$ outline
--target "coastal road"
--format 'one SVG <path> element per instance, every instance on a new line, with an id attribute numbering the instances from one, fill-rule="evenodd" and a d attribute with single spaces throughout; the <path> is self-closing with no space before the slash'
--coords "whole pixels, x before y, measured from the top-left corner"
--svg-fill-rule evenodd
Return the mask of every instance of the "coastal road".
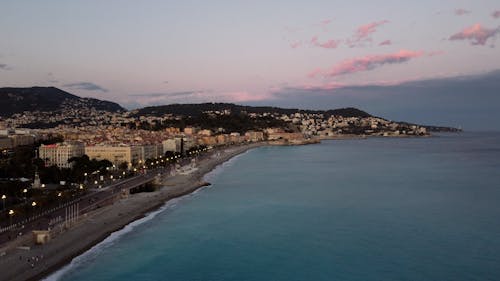
<path id="1" fill-rule="evenodd" d="M 29 233 L 34 230 L 47 230 L 55 224 L 63 222 L 67 219 L 70 212 L 75 220 L 77 212 L 79 216 L 88 212 L 112 203 L 120 197 L 123 191 L 128 191 L 133 188 L 141 186 L 154 180 L 157 175 L 162 175 L 171 170 L 168 166 L 167 168 L 161 168 L 151 169 L 145 174 L 138 175 L 130 178 L 115 182 L 105 187 L 88 191 L 88 193 L 71 201 L 63 203 L 59 206 L 49 210 L 45 210 L 35 216 L 28 219 L 24 224 L 19 223 L 17 228 L 0 233 L 0 248 L 7 242 L 11 241 L 19 236 Z"/>
<path id="2" fill-rule="evenodd" d="M 33 217 L 29 218 L 28 221 L 12 222 L 17 226 L 12 229 L 0 233 L 0 249 L 4 247 L 8 244 L 6 243 L 30 233 L 34 230 L 46 230 L 66 221 L 70 215 L 74 220 L 77 213 L 79 217 L 91 211 L 112 203 L 119 199 L 124 190 L 128 192 L 131 189 L 153 181 L 156 176 L 160 176 L 168 175 L 172 170 L 174 165 L 170 165 L 165 167 L 160 167 L 147 169 L 144 174 L 140 174 L 130 178 L 114 182 L 102 188 L 91 189 L 84 195 L 68 202 L 61 203 L 60 206 L 47 210 L 42 211 Z M 217 149 L 207 153 L 193 157 L 199 161 L 211 157 L 219 151 Z M 179 159 L 176 164 L 183 166 L 188 165 L 193 158 L 189 158 Z"/>

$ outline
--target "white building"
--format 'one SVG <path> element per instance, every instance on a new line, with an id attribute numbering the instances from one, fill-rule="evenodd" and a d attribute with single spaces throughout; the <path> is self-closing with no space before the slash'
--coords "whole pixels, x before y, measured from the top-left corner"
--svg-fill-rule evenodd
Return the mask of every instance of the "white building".
<path id="1" fill-rule="evenodd" d="M 73 157 L 80 157 L 84 155 L 85 151 L 85 147 L 83 143 L 79 142 L 63 142 L 65 143 L 60 143 L 48 145 L 41 145 L 39 148 L 39 158 L 45 161 L 45 166 L 50 166 L 55 165 L 61 168 L 71 168 L 71 164 L 67 161 Z"/>

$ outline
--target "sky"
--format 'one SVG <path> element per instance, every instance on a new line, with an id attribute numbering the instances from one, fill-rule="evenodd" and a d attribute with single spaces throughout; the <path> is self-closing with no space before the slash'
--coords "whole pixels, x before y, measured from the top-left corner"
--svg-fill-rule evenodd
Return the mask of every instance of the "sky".
<path id="1" fill-rule="evenodd" d="M 500 78 L 500 3 L 496 1 L 388 1 L 279 1 L 220 1 L 88 0 L 82 1 L 52 0 L 38 1 L 20 0 L 16 1 L 0 0 L 0 87 L 54 86 L 80 96 L 92 97 L 114 101 L 129 109 L 143 106 L 175 103 L 228 102 L 319 109 L 354 106 L 386 118 L 447 125 L 458 125 L 475 129 L 500 129 L 491 119 L 500 120 L 500 88 L 491 75 Z"/>

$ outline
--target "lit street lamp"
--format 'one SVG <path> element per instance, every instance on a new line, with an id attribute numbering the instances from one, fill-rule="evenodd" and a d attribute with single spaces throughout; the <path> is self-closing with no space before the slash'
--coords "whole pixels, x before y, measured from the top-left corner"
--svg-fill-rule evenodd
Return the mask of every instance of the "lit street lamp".
<path id="1" fill-rule="evenodd" d="M 10 221 L 10 225 L 12 225 L 12 218 L 14 214 L 14 212 L 11 208 L 11 210 L 9 210 L 8 215 L 9 213 Z"/>
<path id="2" fill-rule="evenodd" d="M 5 203 L 6 195 L 2 195 L 2 197 L 1 197 L 3 201 L 2 210 L 5 209 Z"/>
<path id="3" fill-rule="evenodd" d="M 58 192 L 57 196 L 58 200 L 58 205 L 60 205 L 61 198 L 62 196 L 62 192 Z"/>
<path id="4" fill-rule="evenodd" d="M 37 204 L 34 200 L 31 205 L 33 208 L 33 216 L 35 216 L 35 208 L 37 205 Z"/>
<path id="5" fill-rule="evenodd" d="M 23 195 L 25 203 L 26 203 L 27 197 L 27 190 L 25 187 L 22 192 L 23 192 Z"/>

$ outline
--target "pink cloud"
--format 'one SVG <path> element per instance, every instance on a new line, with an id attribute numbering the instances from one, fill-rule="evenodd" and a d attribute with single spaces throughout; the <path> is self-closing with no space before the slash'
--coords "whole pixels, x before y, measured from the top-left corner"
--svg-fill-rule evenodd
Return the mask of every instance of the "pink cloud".
<path id="1" fill-rule="evenodd" d="M 324 71 L 320 68 L 316 68 L 307 75 L 308 77 L 313 78 L 317 76 L 322 74 L 323 72 Z"/>
<path id="2" fill-rule="evenodd" d="M 331 40 L 333 39 L 329 40 L 323 43 L 318 43 L 317 47 L 318 46 L 323 48 L 327 48 L 329 49 L 333 48 L 337 48 L 339 43 L 339 41 L 335 40 Z"/>
<path id="3" fill-rule="evenodd" d="M 496 19 L 499 18 L 500 18 L 500 10 L 498 10 L 494 11 L 491 15 L 492 17 Z"/>
<path id="4" fill-rule="evenodd" d="M 469 40 L 472 45 L 485 45 L 488 40 L 495 37 L 496 35 L 500 33 L 500 26 L 494 29 L 484 28 L 481 24 L 477 23 L 472 26 L 468 27 L 457 33 L 449 37 L 449 40 L 453 41 L 456 40 Z"/>
<path id="5" fill-rule="evenodd" d="M 227 99 L 227 100 L 236 102 L 255 101 L 260 101 L 264 100 L 269 99 L 269 95 L 267 94 L 250 93 L 248 92 L 242 91 L 240 92 L 232 92 L 224 93 L 223 92 L 222 97 Z"/>
<path id="6" fill-rule="evenodd" d="M 302 41 L 296 41 L 298 42 L 294 42 L 290 43 L 290 47 L 294 49 L 300 47 L 302 45 Z"/>
<path id="7" fill-rule="evenodd" d="M 433 52 L 428 52 L 427 55 L 429 57 L 431 57 L 445 54 L 445 52 L 443 51 L 431 51 Z"/>
<path id="8" fill-rule="evenodd" d="M 337 48 L 340 42 L 339 40 L 335 40 L 331 39 L 325 42 L 321 43 L 318 38 L 318 36 L 313 36 L 310 41 L 311 45 L 318 47 L 330 49 Z"/>
<path id="9" fill-rule="evenodd" d="M 376 32 L 377 27 L 378 27 L 389 22 L 388 20 L 381 20 L 383 21 L 374 22 L 360 26 L 356 31 L 356 37 L 360 39 L 366 38 L 370 36 L 372 33 Z"/>
<path id="10" fill-rule="evenodd" d="M 316 69 L 308 74 L 309 77 L 315 77 L 319 75 L 330 77 L 367 71 L 372 70 L 387 64 L 398 64 L 406 62 L 414 58 L 420 57 L 424 55 L 423 51 L 400 50 L 399 52 L 391 54 L 379 55 L 370 55 L 363 57 L 345 60 L 334 66 L 329 70 L 324 71 L 320 69 Z"/>
<path id="11" fill-rule="evenodd" d="M 329 82 L 325 84 L 315 85 L 317 84 L 305 84 L 301 86 L 296 87 L 296 88 L 306 90 L 331 90 L 345 87 L 347 85 L 337 82 Z"/>
<path id="12" fill-rule="evenodd" d="M 455 9 L 454 13 L 456 14 L 454 15 L 462 16 L 460 15 L 470 14 L 471 12 L 471 11 L 463 9 L 464 8 L 458 8 L 456 9 Z"/>
<path id="13" fill-rule="evenodd" d="M 331 23 L 332 21 L 332 19 L 324 19 L 326 20 L 321 20 L 320 23 L 322 25 L 327 25 Z"/>
<path id="14" fill-rule="evenodd" d="M 361 26 L 357 28 L 355 33 L 352 39 L 348 39 L 346 40 L 346 44 L 351 48 L 359 46 L 361 42 L 371 42 L 372 40 L 371 35 L 376 32 L 378 27 L 383 25 L 389 22 L 388 20 L 381 20 L 383 21 L 379 21 L 366 24 Z"/>
<path id="15" fill-rule="evenodd" d="M 385 40 L 383 41 L 378 44 L 379 46 L 392 45 L 392 41 L 390 40 Z"/>

